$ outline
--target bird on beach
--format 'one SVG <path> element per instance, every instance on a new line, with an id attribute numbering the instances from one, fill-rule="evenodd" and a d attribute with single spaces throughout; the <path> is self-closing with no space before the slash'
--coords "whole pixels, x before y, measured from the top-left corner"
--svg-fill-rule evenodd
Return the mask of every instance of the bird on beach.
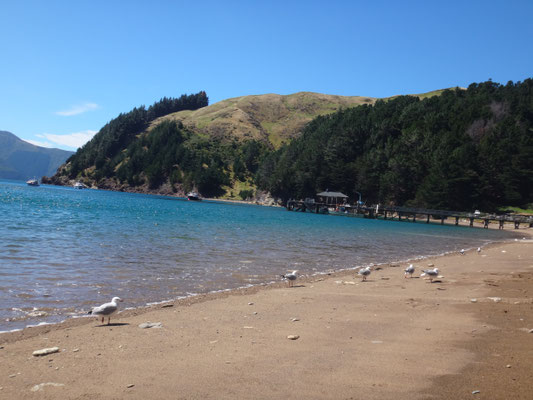
<path id="1" fill-rule="evenodd" d="M 98 318 L 102 317 L 102 325 L 106 316 L 108 319 L 108 325 L 110 324 L 110 320 L 111 316 L 118 311 L 118 306 L 117 302 L 122 302 L 123 300 L 118 297 L 113 297 L 111 302 L 103 304 L 97 307 L 94 307 L 89 313 L 89 314 L 97 316 Z"/>
<path id="2" fill-rule="evenodd" d="M 465 249 L 461 249 L 460 253 L 462 254 L 460 255 L 464 255 L 465 253 Z"/>
<path id="3" fill-rule="evenodd" d="M 477 250 L 478 255 L 481 251 L 481 249 L 479 246 L 477 249 Z"/>
<path id="4" fill-rule="evenodd" d="M 422 270 L 423 273 L 421 275 L 422 277 L 427 275 L 428 277 L 429 275 L 430 282 L 433 282 L 433 279 L 439 276 L 439 272 L 438 268 L 433 268 L 435 269 L 430 269 Z"/>
<path id="5" fill-rule="evenodd" d="M 369 276 L 371 272 L 371 270 L 369 266 L 366 267 L 361 267 L 358 272 L 358 274 L 362 276 L 362 281 L 366 281 L 368 275 Z"/>
<path id="6" fill-rule="evenodd" d="M 290 273 L 283 275 L 281 275 L 282 278 L 287 280 L 288 282 L 288 286 L 291 287 L 293 286 L 293 280 L 294 282 L 297 278 L 297 274 L 298 270 L 295 270 Z"/>
<path id="7" fill-rule="evenodd" d="M 404 278 L 406 278 L 409 273 L 410 277 L 411 279 L 413 274 L 415 270 L 415 269 L 412 263 L 404 270 L 405 272 Z"/>

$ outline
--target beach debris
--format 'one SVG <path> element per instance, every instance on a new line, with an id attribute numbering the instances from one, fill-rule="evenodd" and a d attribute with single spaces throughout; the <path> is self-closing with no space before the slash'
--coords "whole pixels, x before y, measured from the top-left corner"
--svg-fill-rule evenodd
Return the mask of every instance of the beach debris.
<path id="1" fill-rule="evenodd" d="M 506 253 L 506 250 L 503 250 L 500 252 L 505 253 Z"/>
<path id="2" fill-rule="evenodd" d="M 162 323 L 160 322 L 155 322 L 153 323 L 149 321 L 148 322 L 139 324 L 138 327 L 142 329 L 157 328 L 162 328 Z"/>
<path id="3" fill-rule="evenodd" d="M 294 282 L 297 278 L 297 274 L 298 270 L 293 270 L 293 271 L 287 274 L 283 275 L 281 275 L 282 278 L 288 281 L 288 286 L 291 287 L 293 286 L 293 280 Z"/>
<path id="4" fill-rule="evenodd" d="M 300 319 L 295 317 L 296 318 L 292 318 L 291 321 L 294 322 L 300 321 Z"/>
<path id="5" fill-rule="evenodd" d="M 502 300 L 502 298 L 498 297 L 489 297 L 487 298 L 495 302 L 501 302 Z"/>
<path id="6" fill-rule="evenodd" d="M 214 344 L 218 342 L 218 340 L 214 340 L 209 342 L 210 344 Z"/>
<path id="7" fill-rule="evenodd" d="M 384 342 L 380 340 L 374 340 L 370 342 L 373 344 L 381 344 Z"/>
<path id="8" fill-rule="evenodd" d="M 44 387 L 48 386 L 57 387 L 64 387 L 65 385 L 61 383 L 47 382 L 45 383 L 41 383 L 32 387 L 30 390 L 33 392 L 42 391 Z"/>
<path id="9" fill-rule="evenodd" d="M 469 300 L 471 301 L 469 302 L 473 303 L 477 303 L 479 301 L 475 298 L 473 298 Z"/>
<path id="10" fill-rule="evenodd" d="M 480 390 L 475 390 L 471 393 L 474 394 L 479 394 L 480 392 Z"/>
<path id="11" fill-rule="evenodd" d="M 160 307 L 163 308 L 170 308 L 174 306 L 173 304 L 164 304 Z"/>
<path id="12" fill-rule="evenodd" d="M 533 333 L 533 329 L 531 329 L 530 328 L 529 333 Z"/>
<path id="13" fill-rule="evenodd" d="M 300 336 L 298 335 L 289 335 L 288 334 L 287 339 L 291 340 L 295 340 L 299 339 Z"/>
<path id="14" fill-rule="evenodd" d="M 76 348 L 71 351 L 75 352 L 79 352 L 79 348 Z"/>
<path id="15" fill-rule="evenodd" d="M 42 356 L 54 353 L 59 352 L 59 348 L 57 347 L 54 347 L 50 348 L 46 348 L 34 351 L 32 354 L 34 356 Z"/>
<path id="16" fill-rule="evenodd" d="M 441 287 L 437 287 L 437 290 L 440 290 L 443 291 L 447 289 Z"/>
<path id="17" fill-rule="evenodd" d="M 388 280 L 391 278 L 387 277 L 381 277 L 381 280 Z"/>
<path id="18" fill-rule="evenodd" d="M 250 326 L 243 326 L 243 329 L 254 329 L 254 327 Z"/>
<path id="19" fill-rule="evenodd" d="M 413 264 L 410 264 L 406 269 L 405 267 L 404 274 L 404 278 L 408 278 L 407 277 L 408 274 L 411 279 L 412 277 L 412 276 L 415 271 L 415 266 L 414 268 Z"/>
<path id="20" fill-rule="evenodd" d="M 434 268 L 434 264 L 432 263 L 430 263 L 426 266 L 429 268 Z"/>
<path id="21" fill-rule="evenodd" d="M 110 324 L 110 320 L 111 316 L 118 311 L 118 306 L 117 302 L 122 302 L 123 300 L 118 297 L 113 297 L 111 302 L 103 304 L 97 307 L 95 307 L 87 313 L 98 317 L 102 316 L 102 325 L 104 322 L 105 317 L 108 317 L 108 325 Z"/>
<path id="22" fill-rule="evenodd" d="M 506 368 L 511 368 L 512 367 L 509 363 L 508 365 L 507 363 Z"/>
<path id="23" fill-rule="evenodd" d="M 9 378 L 13 378 L 17 376 L 17 374 L 13 374 L 9 375 Z"/>
<path id="24" fill-rule="evenodd" d="M 368 275 L 369 276 L 371 274 L 371 270 L 369 266 L 365 267 L 360 267 L 360 268 L 357 273 L 362 276 L 362 281 L 366 281 Z"/>
<path id="25" fill-rule="evenodd" d="M 31 317 L 41 317 L 48 316 L 48 313 L 44 311 L 39 310 L 35 310 L 26 314 L 28 315 L 26 316 Z"/>
<path id="26" fill-rule="evenodd" d="M 253 312 L 253 315 L 257 315 L 259 313 L 257 312 Z"/>
<path id="27" fill-rule="evenodd" d="M 130 388 L 131 388 L 135 386 L 134 384 L 129 384 L 125 387 Z"/>

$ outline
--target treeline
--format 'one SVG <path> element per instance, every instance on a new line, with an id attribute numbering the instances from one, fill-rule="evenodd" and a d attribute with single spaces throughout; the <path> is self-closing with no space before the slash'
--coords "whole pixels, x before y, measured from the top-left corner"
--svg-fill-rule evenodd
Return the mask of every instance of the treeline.
<path id="1" fill-rule="evenodd" d="M 254 180 L 259 187 L 282 199 L 313 197 L 317 192 L 327 189 L 341 191 L 354 198 L 359 191 L 367 202 L 457 210 L 483 209 L 489 211 L 501 206 L 522 206 L 533 202 L 533 81 L 529 79 L 523 82 L 500 85 L 491 81 L 471 85 L 466 89 L 446 90 L 442 95 L 420 100 L 416 97 L 404 96 L 388 101 L 379 101 L 373 106 L 365 105 L 315 119 L 305 129 L 302 136 L 276 152 L 271 153 L 262 161 Z"/>
<path id="2" fill-rule="evenodd" d="M 97 171 L 96 180 L 113 175 L 117 165 L 123 161 L 124 157 L 122 150 L 131 144 L 136 139 L 137 135 L 146 130 L 150 122 L 161 116 L 171 113 L 184 110 L 195 110 L 208 105 L 208 98 L 205 91 L 190 95 L 183 95 L 178 98 L 163 98 L 146 109 L 145 106 L 138 107 L 127 113 L 122 113 L 116 118 L 107 123 L 94 137 L 66 161 L 71 164 L 68 173 L 70 178 L 75 178 L 85 169 L 95 166 Z"/>

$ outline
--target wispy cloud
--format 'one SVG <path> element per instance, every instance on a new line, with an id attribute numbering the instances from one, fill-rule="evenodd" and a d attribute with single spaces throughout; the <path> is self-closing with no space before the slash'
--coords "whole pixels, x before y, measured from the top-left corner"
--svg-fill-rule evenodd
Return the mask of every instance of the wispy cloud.
<path id="1" fill-rule="evenodd" d="M 45 133 L 41 135 L 35 135 L 45 139 L 49 142 L 41 142 L 46 143 L 52 142 L 53 144 L 45 147 L 54 147 L 54 144 L 69 147 L 75 149 L 79 148 L 89 141 L 98 132 L 93 130 L 85 130 L 85 131 L 68 134 L 61 135 Z"/>
<path id="2" fill-rule="evenodd" d="M 92 103 L 84 103 L 84 104 L 72 106 L 69 110 L 59 111 L 55 112 L 56 115 L 65 116 L 72 116 L 81 114 L 90 111 L 97 109 L 100 107 L 98 104 Z"/>
<path id="3" fill-rule="evenodd" d="M 52 148 L 56 147 L 53 143 L 44 141 L 39 141 L 24 139 L 24 141 L 25 141 L 36 146 L 48 148 Z"/>

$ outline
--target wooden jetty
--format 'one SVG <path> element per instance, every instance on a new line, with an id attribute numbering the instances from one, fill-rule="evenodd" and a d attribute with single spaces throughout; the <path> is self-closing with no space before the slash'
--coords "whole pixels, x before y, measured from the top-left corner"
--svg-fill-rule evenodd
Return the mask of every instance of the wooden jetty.
<path id="1" fill-rule="evenodd" d="M 292 211 L 310 212 L 317 213 L 360 217 L 378 219 L 417 222 L 417 220 L 429 223 L 431 219 L 439 221 L 442 225 L 449 218 L 455 221 L 455 225 L 459 225 L 460 219 L 465 219 L 469 221 L 469 226 L 474 226 L 474 220 L 478 220 L 483 223 L 483 227 L 487 229 L 492 222 L 498 223 L 499 229 L 504 229 L 505 222 L 513 223 L 515 230 L 519 228 L 521 224 L 529 224 L 529 227 L 533 227 L 533 216 L 523 215 L 500 215 L 484 213 L 477 213 L 415 208 L 377 205 L 367 206 L 360 203 L 353 205 L 331 200 L 322 196 L 322 201 L 317 202 L 313 199 L 299 200 L 289 200 L 286 205 L 287 210 Z M 332 194 L 337 194 L 337 192 L 328 192 Z M 324 195 L 324 192 L 318 195 Z"/>

